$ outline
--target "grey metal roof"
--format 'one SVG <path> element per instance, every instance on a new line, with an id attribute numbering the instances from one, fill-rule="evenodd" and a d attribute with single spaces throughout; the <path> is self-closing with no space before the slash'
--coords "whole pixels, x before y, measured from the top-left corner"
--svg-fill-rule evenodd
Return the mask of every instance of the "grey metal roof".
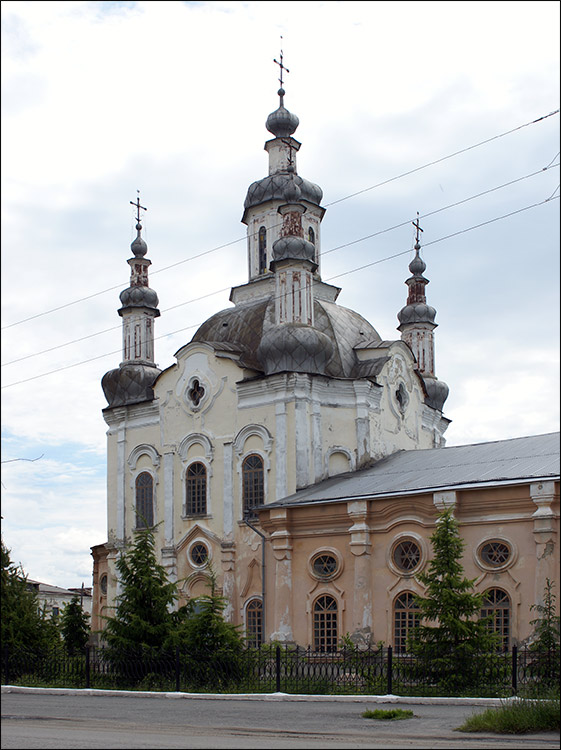
<path id="1" fill-rule="evenodd" d="M 240 351 L 243 364 L 259 372 L 265 370 L 257 355 L 264 334 L 275 326 L 274 306 L 276 301 L 271 297 L 243 304 L 218 312 L 201 325 L 194 335 L 192 341 L 206 342 L 220 349 L 220 342 L 228 343 Z M 354 348 L 365 342 L 375 342 L 380 340 L 378 333 L 369 322 L 357 313 L 332 302 L 314 299 L 315 329 L 329 338 L 333 347 L 331 356 L 324 373 L 331 377 L 355 377 L 358 361 Z"/>
<path id="2" fill-rule="evenodd" d="M 397 452 L 377 462 L 370 467 L 334 477 L 309 487 L 270 505 L 294 505 L 342 500 L 359 497 L 430 491 L 466 485 L 505 483 L 528 480 L 533 481 L 540 479 L 559 479 L 560 467 L 560 436 L 558 432 L 541 435 L 524 437 L 492 442 L 432 449 L 422 449 Z"/>

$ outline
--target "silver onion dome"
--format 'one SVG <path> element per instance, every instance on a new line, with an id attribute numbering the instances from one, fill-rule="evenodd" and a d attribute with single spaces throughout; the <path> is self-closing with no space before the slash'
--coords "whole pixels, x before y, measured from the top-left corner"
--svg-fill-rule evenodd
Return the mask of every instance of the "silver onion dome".
<path id="1" fill-rule="evenodd" d="M 284 107 L 284 96 L 285 92 L 282 87 L 277 91 L 280 98 L 280 104 L 279 108 L 270 114 L 266 121 L 266 126 L 267 130 L 277 137 L 289 137 L 295 132 L 299 124 L 299 118 Z"/>

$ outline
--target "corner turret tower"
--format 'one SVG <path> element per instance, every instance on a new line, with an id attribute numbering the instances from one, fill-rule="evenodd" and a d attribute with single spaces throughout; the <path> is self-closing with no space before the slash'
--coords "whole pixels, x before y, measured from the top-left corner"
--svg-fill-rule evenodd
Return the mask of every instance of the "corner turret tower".
<path id="1" fill-rule="evenodd" d="M 445 382 L 437 380 L 435 373 L 434 330 L 437 326 L 435 322 L 436 311 L 434 307 L 427 305 L 425 287 L 430 281 L 422 275 L 426 269 L 426 265 L 420 256 L 420 234 L 423 230 L 419 225 L 419 218 L 417 213 L 417 219 L 413 224 L 416 228 L 415 256 L 409 265 L 412 276 L 406 280 L 409 290 L 406 304 L 398 314 L 399 325 L 397 330 L 401 331 L 401 339 L 409 346 L 415 357 L 419 373 L 422 378 L 427 395 L 426 403 L 430 406 L 441 411 L 448 396 L 449 389 Z"/>
<path id="2" fill-rule="evenodd" d="M 154 396 L 152 385 L 161 371 L 154 362 L 154 319 L 160 315 L 158 308 L 158 295 L 148 286 L 148 271 L 151 261 L 146 257 L 147 245 L 141 236 L 140 209 L 145 210 L 138 197 L 136 203 L 130 202 L 137 207 L 136 225 L 137 235 L 130 247 L 134 256 L 127 261 L 131 269 L 130 284 L 120 295 L 121 307 L 117 313 L 122 317 L 123 349 L 123 359 L 118 368 L 107 372 L 102 379 L 102 387 L 109 407 L 121 406 L 153 400 Z"/>

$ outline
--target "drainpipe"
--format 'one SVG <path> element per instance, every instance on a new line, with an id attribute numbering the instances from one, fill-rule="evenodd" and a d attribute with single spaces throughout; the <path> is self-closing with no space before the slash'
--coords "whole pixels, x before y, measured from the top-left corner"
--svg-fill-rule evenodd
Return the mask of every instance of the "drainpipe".
<path id="1" fill-rule="evenodd" d="M 265 642 L 266 635 L 265 622 L 265 539 L 266 539 L 265 535 L 249 522 L 246 515 L 244 515 L 243 520 L 245 524 L 261 537 L 262 543 L 262 618 L 263 638 L 263 642 Z"/>

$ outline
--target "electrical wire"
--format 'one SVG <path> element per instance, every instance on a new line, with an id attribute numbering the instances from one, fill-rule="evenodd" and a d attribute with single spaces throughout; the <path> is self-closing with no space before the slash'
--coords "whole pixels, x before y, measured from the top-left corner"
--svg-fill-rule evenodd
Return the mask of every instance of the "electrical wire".
<path id="1" fill-rule="evenodd" d="M 554 164 L 550 162 L 549 166 L 468 197 L 461 200 L 422 215 L 418 218 L 424 219 L 468 202 L 475 199 L 543 173 L 550 169 L 557 167 L 559 163 Z M 119 325 L 72 340 L 39 352 L 35 352 L 2 364 L 1 367 L 5 367 L 73 344 L 119 329 L 120 325 Z M 331 253 L 405 226 L 412 222 L 409 219 L 400 223 L 335 247 L 321 253 L 321 258 Z M 160 311 L 164 313 L 226 291 L 229 291 L 230 287 L 226 287 L 193 299 L 184 301 Z"/>
<path id="2" fill-rule="evenodd" d="M 359 195 L 382 186 L 466 152 L 506 136 L 547 119 L 559 113 L 559 108 L 547 114 L 509 130 L 428 163 L 420 166 L 384 181 L 326 204 L 326 207 L 332 206 Z M 5 330 L 80 303 L 122 287 L 126 282 L 116 285 L 80 298 L 48 310 L 38 313 L 16 322 L 3 326 L 0 330 Z M 247 234 L 245 236 L 179 261 L 171 265 L 152 272 L 152 275 L 168 270 L 184 263 L 204 256 L 247 239 Z"/>
<path id="3" fill-rule="evenodd" d="M 556 198 L 550 197 L 542 201 L 529 205 L 508 213 L 466 228 L 424 244 L 424 248 L 482 227 L 503 219 L 509 218 L 513 216 L 545 204 L 554 199 L 559 199 L 559 195 Z M 110 356 L 121 353 L 121 349 L 92 357 L 82 361 L 61 367 L 51 371 L 5 385 L 1 387 L 2 390 L 19 385 L 94 361 Z M 411 248 L 385 257 L 372 262 L 338 274 L 325 280 L 327 282 L 373 266 L 406 254 L 411 253 Z M 195 325 L 187 326 L 178 330 L 155 337 L 155 341 L 177 334 L 186 330 L 199 327 L 200 323 Z"/>

